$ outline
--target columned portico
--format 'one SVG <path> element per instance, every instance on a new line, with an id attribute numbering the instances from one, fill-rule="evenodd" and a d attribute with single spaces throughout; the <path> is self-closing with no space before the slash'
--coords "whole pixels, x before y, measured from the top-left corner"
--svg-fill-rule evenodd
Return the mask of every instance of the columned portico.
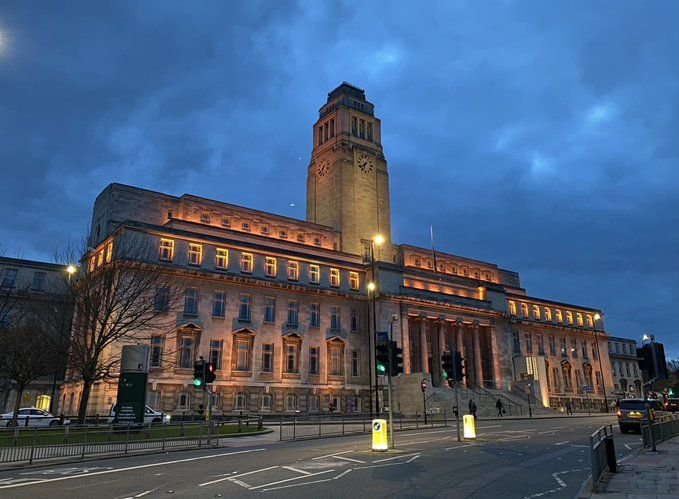
<path id="1" fill-rule="evenodd" d="M 428 348 L 426 332 L 426 323 L 427 317 L 423 314 L 419 315 L 420 326 L 419 330 L 420 336 L 420 351 L 421 373 L 429 373 L 428 362 L 429 355 Z"/>
<path id="2" fill-rule="evenodd" d="M 483 387 L 483 376 L 482 357 L 480 345 L 480 338 L 479 336 L 480 332 L 479 321 L 474 321 L 472 325 L 472 333 L 474 356 L 474 380 L 477 386 Z"/>

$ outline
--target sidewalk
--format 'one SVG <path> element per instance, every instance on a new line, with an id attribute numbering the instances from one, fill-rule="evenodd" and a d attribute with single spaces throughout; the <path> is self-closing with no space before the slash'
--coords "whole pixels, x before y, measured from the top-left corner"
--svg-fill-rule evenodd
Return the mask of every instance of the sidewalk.
<path id="1" fill-rule="evenodd" d="M 599 493 L 592 493 L 590 497 L 594 498 L 617 499 L 639 499 L 679 497 L 679 435 L 657 445 L 657 452 L 653 453 L 648 449 L 641 450 L 622 462 L 618 464 L 618 473 L 607 473 L 599 484 Z"/>

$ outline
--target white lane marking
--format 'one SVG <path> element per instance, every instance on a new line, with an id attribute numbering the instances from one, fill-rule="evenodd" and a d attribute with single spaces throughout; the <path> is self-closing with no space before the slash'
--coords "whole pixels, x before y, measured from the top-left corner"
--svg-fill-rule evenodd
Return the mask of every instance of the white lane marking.
<path id="1" fill-rule="evenodd" d="M 540 434 L 555 434 L 556 430 L 547 430 L 549 431 L 544 431 L 537 433 Z"/>
<path id="2" fill-rule="evenodd" d="M 390 461 L 407 457 L 410 457 L 415 455 L 419 455 L 419 453 L 416 453 L 412 454 L 400 455 L 392 457 L 379 460 L 373 461 L 373 463 L 380 463 Z"/>
<path id="3" fill-rule="evenodd" d="M 641 445 L 641 443 L 639 442 L 633 442 L 635 443 L 628 444 L 624 444 L 624 445 L 629 451 L 633 450 L 631 446 L 630 448 L 630 445 Z"/>
<path id="4" fill-rule="evenodd" d="M 323 459 L 329 457 L 335 457 L 338 455 L 345 454 L 353 452 L 356 452 L 353 450 L 348 450 L 346 451 L 338 452 L 331 454 L 329 454 L 312 458 L 312 460 L 316 460 Z"/>
<path id="5" fill-rule="evenodd" d="M 557 443 L 554 445 L 563 445 L 569 443 L 569 441 L 565 441 Z"/>
<path id="6" fill-rule="evenodd" d="M 406 461 L 406 463 L 410 463 L 415 460 L 421 457 L 421 455 L 419 454 L 415 456 L 414 456 L 410 459 Z"/>
<path id="7" fill-rule="evenodd" d="M 437 441 L 440 441 L 438 440 L 427 440 L 423 441 L 414 441 L 399 443 L 400 446 L 404 446 L 418 444 L 429 443 Z"/>
<path id="8" fill-rule="evenodd" d="M 587 445 L 573 444 L 569 444 L 570 441 L 565 441 L 563 442 L 557 443 L 554 445 L 564 445 L 568 444 L 569 446 L 574 447 L 589 448 L 589 446 Z"/>
<path id="9" fill-rule="evenodd" d="M 284 485 L 277 487 L 273 487 L 261 490 L 261 492 L 266 492 L 276 490 L 289 488 L 306 486 L 320 483 L 332 481 L 335 477 L 333 478 L 329 478 L 301 483 L 292 484 Z"/>
<path id="10" fill-rule="evenodd" d="M 458 446 L 446 448 L 444 449 L 447 451 L 461 448 L 468 447 L 477 446 L 480 444 L 476 444 L 476 443 L 474 444 L 470 444 Z"/>
<path id="11" fill-rule="evenodd" d="M 340 474 L 334 477 L 333 476 L 333 480 L 339 479 L 340 478 L 344 476 L 352 471 L 352 469 L 347 469 L 349 470 L 346 470 Z"/>
<path id="12" fill-rule="evenodd" d="M 198 485 L 200 487 L 220 482 L 227 480 L 233 480 L 240 477 L 269 470 L 278 468 L 278 466 L 271 466 L 271 467 L 255 470 L 228 477 L 222 478 L 215 480 L 203 483 Z"/>
<path id="13" fill-rule="evenodd" d="M 489 426 L 478 426 L 477 429 L 481 429 L 496 428 L 502 427 L 504 425 L 491 425 Z"/>
<path id="14" fill-rule="evenodd" d="M 250 486 L 250 490 L 260 489 L 266 487 L 270 487 L 270 486 L 306 478 L 311 476 L 315 476 L 324 474 L 329 473 L 336 470 L 327 470 L 307 475 L 304 475 L 287 479 L 281 480 L 274 482 L 266 484 L 255 486 Z"/>
<path id="15" fill-rule="evenodd" d="M 336 459 L 344 460 L 348 461 L 353 462 L 364 464 L 366 462 L 364 461 L 359 460 L 351 458 L 350 458 L 343 456 L 331 456 L 334 457 Z"/>
<path id="16" fill-rule="evenodd" d="M 240 480 L 236 479 L 235 479 L 230 480 L 234 483 L 239 485 L 247 489 L 250 489 L 251 487 L 250 485 Z"/>
<path id="17" fill-rule="evenodd" d="M 566 483 L 560 478 L 559 479 L 558 473 L 553 473 L 552 476 L 557 482 L 561 487 L 567 487 Z"/>
<path id="18" fill-rule="evenodd" d="M 302 474 L 311 475 L 312 473 L 307 471 L 298 469 L 291 466 L 281 466 L 281 468 L 291 470 L 289 471 L 297 472 Z"/>
<path id="19" fill-rule="evenodd" d="M 18 483 L 4 486 L 0 486 L 0 489 L 5 489 L 49 482 L 53 482 L 97 475 L 107 474 L 127 471 L 174 464 L 199 460 L 235 455 L 264 451 L 268 449 L 265 448 L 255 449 L 216 454 L 205 456 L 153 463 L 143 465 L 133 466 L 117 469 L 113 469 L 83 474 L 73 475 L 55 478 L 32 481 L 29 483 Z"/>

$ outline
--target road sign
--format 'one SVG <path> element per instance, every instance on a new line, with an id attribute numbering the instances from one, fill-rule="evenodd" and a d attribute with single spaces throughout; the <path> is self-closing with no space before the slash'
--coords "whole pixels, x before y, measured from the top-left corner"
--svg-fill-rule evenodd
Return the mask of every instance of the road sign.
<path id="1" fill-rule="evenodd" d="M 592 391 L 591 387 L 588 385 L 582 385 L 582 388 L 583 392 L 587 393 L 591 393 Z"/>
<path id="2" fill-rule="evenodd" d="M 378 331 L 377 334 L 377 342 L 380 343 L 386 343 L 388 340 L 388 333 L 385 331 Z"/>

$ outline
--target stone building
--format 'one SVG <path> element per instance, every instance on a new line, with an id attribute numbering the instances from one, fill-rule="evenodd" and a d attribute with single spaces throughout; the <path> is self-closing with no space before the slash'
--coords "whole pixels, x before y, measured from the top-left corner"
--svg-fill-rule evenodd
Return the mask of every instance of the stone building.
<path id="1" fill-rule="evenodd" d="M 69 294 L 65 285 L 69 277 L 67 266 L 56 264 L 4 257 L 0 257 L 0 335 L 5 326 L 9 327 L 19 317 L 26 313 L 35 312 L 38 308 L 49 307 L 50 311 L 49 319 L 44 322 L 49 324 L 48 334 L 53 334 L 58 337 L 67 338 L 72 311 Z M 36 379 L 23 391 L 21 407 L 35 406 L 44 410 L 52 410 L 55 414 L 60 410 L 58 399 L 59 388 L 64 379 L 65 355 L 62 359 L 57 358 L 53 374 Z M 13 411 L 16 393 L 11 382 L 0 377 L 0 413 Z M 0 338 L 0 349 L 3 344 Z"/>
<path id="2" fill-rule="evenodd" d="M 600 310 L 530 297 L 521 286 L 519 274 L 490 263 L 391 241 L 388 165 L 381 143 L 381 124 L 363 91 L 345 82 L 330 93 L 313 128 L 313 147 L 307 174 L 307 222 L 184 194 L 179 197 L 111 183 L 95 200 L 90 237 L 92 266 L 104 260 L 103 253 L 133 234 L 156 248 L 152 263 L 171 273 L 186 287 L 184 306 L 170 312 L 176 320 L 176 332 L 151 338 L 149 405 L 172 413 L 192 412 L 202 400 L 192 387 L 192 366 L 197 355 L 213 361 L 218 366 L 214 405 L 217 412 L 318 412 L 334 407 L 343 412 L 370 412 L 373 401 L 373 331 L 390 331 L 404 353 L 404 375 L 398 381 L 403 384 L 429 378 L 436 390 L 449 390 L 440 365 L 444 350 L 461 350 L 467 366 L 466 384 L 477 389 L 508 391 L 527 384 L 543 404 L 557 406 L 569 398 L 603 400 L 602 385 L 612 388 L 606 340 L 593 349 L 598 338 L 606 335 Z M 116 397 L 113 383 L 95 387 L 89 413 L 104 411 Z M 78 399 L 78 384 L 73 382 L 67 390 L 69 400 Z M 585 396 L 581 388 L 587 382 L 594 392 Z M 377 290 L 369 294 L 367 283 L 374 282 Z"/>
<path id="3" fill-rule="evenodd" d="M 637 345 L 635 340 L 628 339 L 617 337 L 608 337 L 608 344 L 614 387 L 613 395 L 617 398 L 638 397 L 642 396 L 642 374 L 639 368 L 639 364 L 637 354 Z"/>

